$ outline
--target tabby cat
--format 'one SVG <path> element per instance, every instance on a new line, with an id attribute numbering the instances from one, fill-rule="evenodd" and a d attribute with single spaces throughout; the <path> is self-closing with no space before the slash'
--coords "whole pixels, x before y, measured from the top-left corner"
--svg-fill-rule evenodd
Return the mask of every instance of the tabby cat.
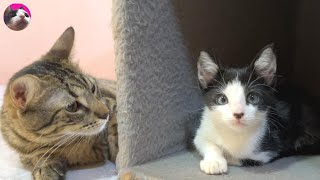
<path id="1" fill-rule="evenodd" d="M 48 53 L 32 64 L 24 68 L 15 74 L 10 80 L 4 96 L 4 101 L 1 116 L 1 131 L 7 143 L 19 153 L 21 161 L 25 166 L 30 168 L 34 179 L 63 179 L 67 168 L 92 165 L 105 162 L 108 159 L 114 162 L 118 151 L 117 135 L 115 83 L 107 80 L 99 80 L 92 77 L 81 72 L 78 66 L 71 62 L 69 58 L 70 52 L 72 48 L 74 39 L 74 29 L 70 26 L 60 37 L 55 43 Z"/>

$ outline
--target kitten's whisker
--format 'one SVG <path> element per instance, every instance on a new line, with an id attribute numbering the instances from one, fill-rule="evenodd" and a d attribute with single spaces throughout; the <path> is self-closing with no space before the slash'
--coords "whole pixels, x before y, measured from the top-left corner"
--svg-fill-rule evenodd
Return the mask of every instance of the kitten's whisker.
<path id="1" fill-rule="evenodd" d="M 246 84 L 247 88 L 248 86 L 248 85 L 252 77 L 253 73 L 255 69 L 255 65 L 253 69 L 251 72 L 248 80 Z"/>
<path id="2" fill-rule="evenodd" d="M 248 87 L 251 88 L 252 84 L 258 80 L 264 77 L 262 76 L 258 76 L 256 79 L 251 82 L 250 83 Z"/>
<path id="3" fill-rule="evenodd" d="M 278 126 L 271 120 L 270 123 L 278 130 L 279 130 Z"/>
<path id="4" fill-rule="evenodd" d="M 284 129 L 286 129 L 282 124 L 275 119 L 272 118 L 274 117 L 267 118 L 272 121 L 269 122 L 273 122 L 276 123 L 281 127 Z"/>
<path id="5" fill-rule="evenodd" d="M 222 74 L 220 68 L 218 68 L 219 73 L 222 78 L 222 79 L 224 83 L 223 87 L 226 87 L 227 85 L 224 78 L 224 74 Z"/>
<path id="6" fill-rule="evenodd" d="M 213 80 L 218 83 L 223 87 L 227 86 L 225 85 L 221 82 L 216 79 Z"/>
<path id="7" fill-rule="evenodd" d="M 205 107 L 195 110 L 189 112 L 195 112 L 199 111 L 204 110 Z"/>
<path id="8" fill-rule="evenodd" d="M 274 91 L 278 93 L 278 91 L 272 87 L 266 84 L 256 84 L 250 87 L 252 88 L 258 86 L 264 86 L 268 87 Z"/>

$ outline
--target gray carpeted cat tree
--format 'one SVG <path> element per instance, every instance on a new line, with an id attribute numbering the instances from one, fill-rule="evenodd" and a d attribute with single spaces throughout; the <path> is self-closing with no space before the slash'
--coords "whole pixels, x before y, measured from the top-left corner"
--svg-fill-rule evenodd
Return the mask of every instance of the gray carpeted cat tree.
<path id="1" fill-rule="evenodd" d="M 187 0 L 113 0 L 113 27 L 115 43 L 118 84 L 118 108 L 119 152 L 117 160 L 117 165 L 121 179 L 226 179 L 320 179 L 320 156 L 284 158 L 264 166 L 248 168 L 231 167 L 228 175 L 214 176 L 205 175 L 199 168 L 200 158 L 197 153 L 187 149 L 188 142 L 193 129 L 197 126 L 199 111 L 202 107 L 202 101 L 196 78 L 195 62 L 200 50 L 211 48 L 219 55 L 224 64 L 235 66 L 242 66 L 250 62 L 259 49 L 272 41 L 276 42 L 281 50 L 278 54 L 280 74 L 296 79 L 298 83 L 301 77 L 297 75 L 301 70 L 301 64 L 297 58 L 304 52 L 293 51 L 301 47 L 305 49 L 306 43 L 302 41 L 294 44 L 295 40 L 303 37 L 305 32 L 296 27 L 296 23 L 301 24 L 300 14 L 295 11 L 298 7 L 298 1 L 282 1 L 270 0 L 257 1 Z M 301 12 L 312 9 L 314 1 L 308 1 L 311 5 L 305 2 Z M 310 91 L 319 96 L 319 91 L 313 91 L 314 87 L 308 86 Z M 319 75 L 318 71 L 314 69 L 307 70 Z M 299 22 L 291 21 L 292 17 Z M 312 24 L 301 23 L 308 26 Z M 305 81 L 300 81 L 303 86 Z"/>

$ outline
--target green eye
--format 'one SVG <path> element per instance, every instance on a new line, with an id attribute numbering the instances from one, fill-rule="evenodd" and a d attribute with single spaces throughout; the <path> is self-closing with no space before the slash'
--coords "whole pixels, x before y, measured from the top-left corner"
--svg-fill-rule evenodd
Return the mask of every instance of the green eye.
<path id="1" fill-rule="evenodd" d="M 220 105 L 224 105 L 228 103 L 228 100 L 226 96 L 222 94 L 221 94 L 217 96 L 216 99 L 216 104 Z"/>
<path id="2" fill-rule="evenodd" d="M 247 97 L 247 102 L 254 105 L 258 104 L 260 100 L 259 96 L 253 93 L 249 93 Z"/>
<path id="3" fill-rule="evenodd" d="M 67 106 L 66 105 L 66 110 L 70 112 L 75 112 L 79 110 L 79 106 L 80 107 L 78 102 L 76 100 L 75 102 Z"/>

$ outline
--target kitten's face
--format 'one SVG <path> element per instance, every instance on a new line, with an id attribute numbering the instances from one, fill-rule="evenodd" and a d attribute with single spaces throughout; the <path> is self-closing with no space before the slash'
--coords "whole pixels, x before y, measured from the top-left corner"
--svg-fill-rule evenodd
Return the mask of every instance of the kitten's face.
<path id="1" fill-rule="evenodd" d="M 9 6 L 5 12 L 5 13 L 4 17 L 5 23 L 10 29 L 18 31 L 23 29 L 27 27 L 30 21 L 30 15 L 22 8 L 16 10 L 12 10 Z"/>
<path id="2" fill-rule="evenodd" d="M 80 135 L 92 135 L 101 132 L 105 127 L 109 117 L 109 110 L 99 91 L 97 84 L 93 78 L 82 73 L 77 66 L 72 63 L 68 58 L 72 47 L 74 32 L 72 28 L 68 28 L 64 33 L 57 41 L 47 55 L 43 56 L 41 60 L 34 63 L 20 71 L 14 76 L 10 86 L 10 94 L 13 104 L 17 107 L 19 116 L 19 121 L 27 129 L 44 135 L 53 136 L 69 134 Z"/>
<path id="3" fill-rule="evenodd" d="M 273 96 L 273 90 L 270 86 L 276 69 L 276 60 L 271 47 L 266 47 L 261 53 L 259 58 L 255 62 L 253 67 L 238 69 L 222 69 L 218 67 L 207 53 L 202 52 L 198 63 L 198 74 L 203 92 L 206 107 L 208 107 L 210 116 L 216 125 L 219 125 L 230 128 L 237 131 L 240 131 L 258 127 L 264 124 L 269 106 L 272 102 Z"/>

